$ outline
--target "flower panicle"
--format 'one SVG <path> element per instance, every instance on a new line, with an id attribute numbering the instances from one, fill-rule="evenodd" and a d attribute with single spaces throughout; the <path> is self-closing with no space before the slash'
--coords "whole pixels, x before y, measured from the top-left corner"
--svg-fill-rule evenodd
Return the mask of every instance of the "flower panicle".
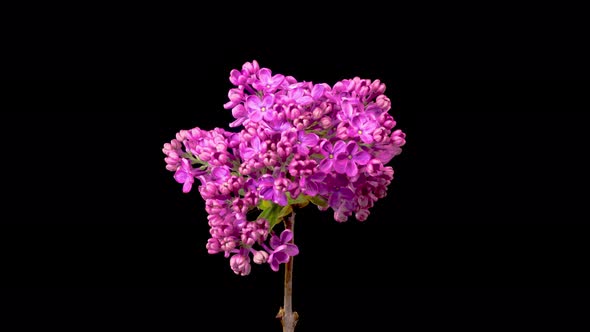
<path id="1" fill-rule="evenodd" d="M 406 142 L 404 131 L 395 128 L 397 123 L 389 113 L 391 101 L 384 93 L 387 87 L 379 80 L 355 78 L 342 80 L 331 86 L 324 83 L 300 82 L 291 76 L 275 74 L 268 68 L 263 68 L 254 60 L 230 72 L 230 82 L 235 86 L 229 90 L 225 109 L 230 110 L 235 120 L 228 125 L 233 128 L 242 127 L 239 132 L 230 132 L 220 128 L 181 130 L 171 142 L 165 144 L 162 150 L 165 155 L 166 169 L 174 173 L 174 179 L 181 184 L 183 192 L 189 193 L 198 179 L 198 190 L 205 201 L 211 237 L 205 246 L 210 254 L 222 253 L 230 259 L 230 267 L 237 275 L 248 275 L 251 271 L 251 263 L 268 264 L 274 272 L 300 251 L 291 241 L 292 235 L 288 229 L 277 235 L 274 228 L 278 220 L 290 212 L 291 205 L 312 202 L 322 210 L 332 209 L 335 221 L 343 222 L 353 215 L 360 221 L 365 221 L 376 201 L 385 197 L 394 174 L 393 168 L 385 165 L 401 152 Z M 257 210 L 263 211 L 254 220 L 250 215 Z"/>

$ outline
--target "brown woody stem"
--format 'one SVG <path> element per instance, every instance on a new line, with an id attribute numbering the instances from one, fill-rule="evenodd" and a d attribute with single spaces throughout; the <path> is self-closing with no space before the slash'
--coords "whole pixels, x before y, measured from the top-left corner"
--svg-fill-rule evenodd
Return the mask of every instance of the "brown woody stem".
<path id="1" fill-rule="evenodd" d="M 293 290 L 292 286 L 293 268 L 293 257 L 290 257 L 289 261 L 285 265 L 284 294 L 284 305 L 279 311 L 277 318 L 280 318 L 283 328 L 283 332 L 294 332 L 298 320 L 298 316 L 297 312 L 293 312 L 292 305 L 292 294 Z M 295 212 L 293 211 L 289 217 L 285 221 L 285 228 L 291 230 L 293 233 L 295 218 Z M 294 238 L 289 242 L 293 243 Z"/>

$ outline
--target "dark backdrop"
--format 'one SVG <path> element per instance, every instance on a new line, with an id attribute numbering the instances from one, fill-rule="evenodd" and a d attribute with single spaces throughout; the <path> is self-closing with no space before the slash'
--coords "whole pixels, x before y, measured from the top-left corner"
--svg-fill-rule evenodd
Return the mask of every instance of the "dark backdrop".
<path id="1" fill-rule="evenodd" d="M 280 323 L 273 318 L 282 302 L 282 273 L 274 273 L 266 266 L 255 266 L 250 277 L 235 277 L 222 255 L 207 255 L 205 248 L 208 232 L 204 204 L 196 191 L 186 195 L 165 169 L 161 148 L 179 129 L 227 127 L 232 115 L 221 107 L 227 98 L 229 71 L 254 58 L 270 69 L 304 80 L 332 83 L 355 76 L 382 79 L 393 102 L 392 114 L 408 136 L 404 152 L 390 163 L 397 173 L 386 198 L 379 202 L 366 222 L 335 223 L 330 215 L 308 207 L 297 214 L 296 240 L 302 252 L 295 260 L 294 305 L 301 315 L 298 331 L 345 329 L 416 331 L 451 329 L 457 331 L 550 329 L 571 331 L 586 324 L 588 243 L 587 196 L 583 180 L 586 128 L 583 113 L 587 108 L 588 83 L 556 80 L 513 80 L 530 74 L 533 67 L 512 71 L 496 63 L 500 73 L 478 62 L 428 63 L 429 72 L 419 61 L 403 62 L 382 52 L 319 54 L 288 46 L 276 50 L 232 45 L 190 56 L 164 53 L 102 61 L 96 67 L 80 58 L 59 62 L 66 71 L 50 66 L 37 66 L 39 78 L 139 78 L 143 80 L 75 81 L 13 81 L 4 83 L 2 121 L 3 167 L 3 214 L 0 233 L 1 283 L 2 331 L 55 328 L 62 331 L 167 331 L 236 330 L 278 331 Z M 503 75 L 513 79 L 484 80 Z"/>

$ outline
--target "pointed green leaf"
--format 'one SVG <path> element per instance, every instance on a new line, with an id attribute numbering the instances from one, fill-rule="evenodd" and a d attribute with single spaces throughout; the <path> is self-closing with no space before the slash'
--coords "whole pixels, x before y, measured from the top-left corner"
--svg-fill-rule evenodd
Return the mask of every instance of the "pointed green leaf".
<path id="1" fill-rule="evenodd" d="M 314 204 L 321 207 L 325 207 L 329 204 L 320 196 L 315 196 L 313 197 L 309 197 L 309 200 Z"/>
<path id="2" fill-rule="evenodd" d="M 284 207 L 283 206 L 279 213 L 278 217 L 282 219 L 283 217 L 287 216 L 292 213 L 293 209 L 291 205 L 288 205 Z"/>
<path id="3" fill-rule="evenodd" d="M 273 230 L 271 229 L 283 219 L 279 216 L 282 209 L 283 208 L 279 205 L 271 202 L 268 202 L 272 205 L 268 208 L 264 209 L 258 218 L 263 218 L 267 220 L 269 224 L 269 230 Z"/>
<path id="4" fill-rule="evenodd" d="M 260 200 L 258 204 L 258 208 L 262 210 L 265 210 L 271 208 L 273 203 L 271 201 L 267 200 Z"/>
<path id="5" fill-rule="evenodd" d="M 306 207 L 304 206 L 308 205 L 309 201 L 307 196 L 301 194 L 295 199 L 291 198 L 290 194 L 288 193 L 287 192 L 288 201 L 289 205 L 296 205 L 301 208 Z"/>

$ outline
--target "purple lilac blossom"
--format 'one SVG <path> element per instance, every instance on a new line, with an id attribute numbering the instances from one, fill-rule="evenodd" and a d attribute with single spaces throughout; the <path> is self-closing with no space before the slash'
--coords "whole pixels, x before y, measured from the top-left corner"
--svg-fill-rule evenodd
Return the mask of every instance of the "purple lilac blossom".
<path id="1" fill-rule="evenodd" d="M 174 179 L 182 185 L 182 192 L 189 193 L 198 179 L 198 191 L 205 201 L 211 235 L 205 247 L 210 254 L 222 253 L 229 260 L 233 273 L 244 276 L 251 272 L 251 263 L 268 264 L 274 272 L 299 252 L 290 230 L 280 232 L 264 217 L 251 217 L 263 201 L 281 208 L 289 205 L 290 199 L 312 199 L 321 211 L 332 208 L 336 222 L 343 222 L 353 215 L 359 221 L 367 220 L 376 201 L 385 197 L 394 174 L 393 168 L 385 165 L 402 152 L 406 137 L 390 113 L 391 101 L 385 94 L 385 85 L 379 80 L 373 81 L 356 77 L 340 81 L 331 86 L 327 84 L 298 81 L 293 77 L 275 73 L 267 68 L 261 68 L 256 60 L 230 72 L 229 80 L 233 86 L 228 93 L 228 102 L 222 106 L 231 112 L 235 120 L 228 125 L 238 129 L 237 133 L 218 128 L 209 131 L 198 128 L 179 131 L 171 142 L 165 144 L 162 150 L 165 155 L 166 169 L 174 173 Z"/>

